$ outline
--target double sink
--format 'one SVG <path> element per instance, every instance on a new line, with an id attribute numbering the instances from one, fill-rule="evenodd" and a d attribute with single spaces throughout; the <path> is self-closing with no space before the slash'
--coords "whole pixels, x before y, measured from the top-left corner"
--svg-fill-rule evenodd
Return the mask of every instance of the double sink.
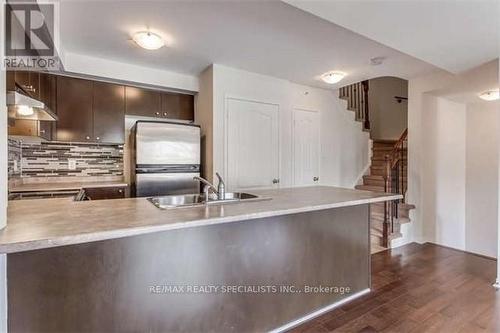
<path id="1" fill-rule="evenodd" d="M 253 194 L 241 192 L 230 192 L 225 194 L 224 199 L 213 198 L 209 196 L 208 201 L 205 194 L 193 194 L 173 195 L 156 197 L 152 197 L 147 199 L 157 207 L 161 209 L 169 209 L 187 207 L 193 207 L 207 205 L 220 204 L 244 202 L 260 201 L 265 200 L 269 200 L 272 198 L 259 196 Z"/>

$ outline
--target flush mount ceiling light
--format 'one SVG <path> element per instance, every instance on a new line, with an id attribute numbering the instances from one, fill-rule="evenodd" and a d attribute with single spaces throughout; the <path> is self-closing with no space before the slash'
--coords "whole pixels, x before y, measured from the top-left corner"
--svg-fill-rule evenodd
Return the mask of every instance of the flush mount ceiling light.
<path id="1" fill-rule="evenodd" d="M 141 47 L 148 50 L 156 50 L 164 46 L 165 42 L 161 36 L 152 32 L 148 31 L 141 31 L 134 34 L 133 37 L 134 42 Z"/>
<path id="2" fill-rule="evenodd" d="M 377 57 L 375 57 L 370 59 L 370 64 L 373 66 L 377 66 L 383 64 L 383 62 L 384 62 L 386 58 L 381 56 Z"/>
<path id="3" fill-rule="evenodd" d="M 329 72 L 322 75 L 321 78 L 324 82 L 329 84 L 333 84 L 337 83 L 343 79 L 346 75 L 345 73 L 336 71 L 331 71 L 333 72 Z"/>
<path id="4" fill-rule="evenodd" d="M 498 100 L 500 97 L 500 93 L 499 89 L 494 89 L 496 90 L 492 90 L 484 92 L 479 95 L 480 98 L 487 101 L 491 101 Z"/>

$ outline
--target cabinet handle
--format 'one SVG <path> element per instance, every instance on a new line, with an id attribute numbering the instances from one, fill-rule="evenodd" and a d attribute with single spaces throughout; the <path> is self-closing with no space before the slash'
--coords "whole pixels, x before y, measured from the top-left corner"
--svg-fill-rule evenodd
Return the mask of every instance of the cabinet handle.
<path id="1" fill-rule="evenodd" d="M 123 193 L 123 190 L 121 189 L 118 190 L 119 193 Z"/>
<path id="2" fill-rule="evenodd" d="M 277 184 L 281 181 L 277 178 L 276 178 L 272 180 L 273 185 L 274 184 Z"/>
<path id="3" fill-rule="evenodd" d="M 165 111 L 163 114 L 164 117 L 167 117 L 167 113 Z"/>
<path id="4" fill-rule="evenodd" d="M 86 136 L 86 140 L 90 140 L 90 136 Z"/>
<path id="5" fill-rule="evenodd" d="M 160 112 L 155 112 L 155 115 L 158 116 L 160 115 Z"/>
<path id="6" fill-rule="evenodd" d="M 97 138 L 96 136 L 96 140 L 100 140 L 100 139 L 99 135 Z"/>
<path id="7" fill-rule="evenodd" d="M 313 181 L 316 181 L 314 182 L 319 181 L 319 177 L 313 177 Z"/>
<path id="8" fill-rule="evenodd" d="M 45 134 L 46 131 L 42 129 L 39 131 L 41 134 Z"/>

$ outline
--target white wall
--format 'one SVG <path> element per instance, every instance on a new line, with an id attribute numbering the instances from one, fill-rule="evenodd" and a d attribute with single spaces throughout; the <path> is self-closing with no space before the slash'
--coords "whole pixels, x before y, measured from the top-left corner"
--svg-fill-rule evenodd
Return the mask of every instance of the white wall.
<path id="1" fill-rule="evenodd" d="M 369 99 L 370 122 L 371 126 L 370 135 L 372 139 L 393 140 L 398 140 L 408 125 L 408 105 L 407 101 L 397 102 L 394 96 L 408 97 L 408 81 L 394 77 L 382 77 L 369 80 Z"/>
<path id="2" fill-rule="evenodd" d="M 202 154 L 201 158 L 202 168 L 202 176 L 211 181 L 215 172 L 213 169 L 213 93 L 214 89 L 213 80 L 213 67 L 211 66 L 201 73 L 199 80 L 200 90 L 196 99 L 195 118 L 195 122 L 201 126 L 201 140 Z"/>
<path id="3" fill-rule="evenodd" d="M 65 71 L 73 73 L 83 74 L 89 76 L 94 76 L 129 82 L 141 83 L 147 85 L 163 87 L 174 89 L 192 91 L 198 91 L 199 86 L 197 77 L 154 68 L 134 65 L 106 59 L 71 53 L 65 53 L 63 60 Z"/>
<path id="4" fill-rule="evenodd" d="M 494 221 L 498 221 L 498 186 L 499 118 L 498 104 L 481 102 L 477 97 L 477 89 L 472 86 L 468 88 L 463 79 L 441 71 L 409 81 L 409 151 L 409 176 L 407 202 L 417 205 L 411 215 L 412 223 L 406 225 L 403 231 L 405 242 L 414 241 L 422 242 L 429 241 L 471 252 L 493 257 L 498 255 L 497 227 Z M 436 96 L 445 91 L 460 103 Z M 452 88 L 460 86 L 460 94 L 451 94 Z"/>
<path id="5" fill-rule="evenodd" d="M 356 182 L 368 163 L 368 134 L 361 130 L 361 124 L 354 121 L 354 113 L 346 110 L 345 102 L 338 99 L 338 92 L 326 90 L 295 84 L 285 80 L 231 68 L 219 65 L 213 65 L 213 167 L 212 172 L 219 171 L 225 174 L 224 165 L 224 116 L 225 98 L 231 97 L 270 103 L 279 105 L 280 119 L 280 184 L 284 187 L 293 185 L 292 180 L 292 109 L 297 108 L 319 111 L 321 120 L 321 167 L 320 184 L 352 187 Z"/>
<path id="6" fill-rule="evenodd" d="M 460 249 L 465 249 L 465 156 L 466 144 L 465 140 L 466 118 L 466 109 L 465 105 L 449 101 L 445 99 L 432 96 L 425 96 L 424 105 L 423 123 L 425 124 L 425 136 L 423 142 L 424 150 L 422 156 L 424 163 L 422 183 L 422 189 L 424 193 L 424 202 L 419 204 L 423 212 L 423 233 L 426 240 L 440 244 Z"/>
<path id="7" fill-rule="evenodd" d="M 468 251 L 493 257 L 497 256 L 498 186 L 498 171 L 499 167 L 498 156 L 499 123 L 498 105 L 486 103 L 467 105 L 466 156 L 466 204 L 465 208 L 466 222 L 465 228 L 466 238 L 465 248 Z"/>

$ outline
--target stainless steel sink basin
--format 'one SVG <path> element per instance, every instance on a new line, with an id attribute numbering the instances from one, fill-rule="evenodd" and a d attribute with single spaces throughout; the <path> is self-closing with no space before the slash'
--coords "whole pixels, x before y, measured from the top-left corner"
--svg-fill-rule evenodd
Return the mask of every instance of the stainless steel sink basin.
<path id="1" fill-rule="evenodd" d="M 163 209 L 167 209 L 187 207 L 192 207 L 206 205 L 220 204 L 242 202 L 255 201 L 268 200 L 272 198 L 262 197 L 248 193 L 240 192 L 229 192 L 225 194 L 225 199 L 210 198 L 206 200 L 204 194 L 193 194 L 175 195 L 156 197 L 152 197 L 147 199 L 157 207 Z"/>

